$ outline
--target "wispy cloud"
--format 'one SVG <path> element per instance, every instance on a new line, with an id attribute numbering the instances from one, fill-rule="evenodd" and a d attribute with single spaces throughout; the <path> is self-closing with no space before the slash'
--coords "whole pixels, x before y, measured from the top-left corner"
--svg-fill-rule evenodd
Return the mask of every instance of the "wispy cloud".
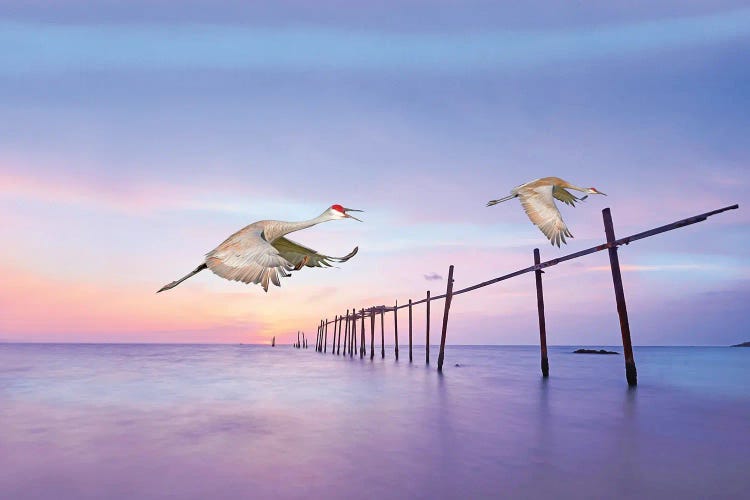
<path id="1" fill-rule="evenodd" d="M 14 48 L 0 53 L 0 72 L 8 74 L 78 70 L 157 69 L 220 69 L 323 70 L 342 69 L 365 70 L 402 70 L 406 69 L 452 71 L 533 66 L 550 62 L 611 56 L 642 51 L 720 42 L 750 33 L 750 9 L 712 15 L 555 32 L 491 32 L 463 34 L 411 34 L 304 28 L 264 29 L 206 25 L 152 26 L 105 26 L 24 24 L 8 22 L 0 24 L 0 46 Z"/>
<path id="2" fill-rule="evenodd" d="M 427 274 L 424 275 L 424 279 L 430 281 L 442 280 L 443 278 L 442 276 L 434 272 Z"/>

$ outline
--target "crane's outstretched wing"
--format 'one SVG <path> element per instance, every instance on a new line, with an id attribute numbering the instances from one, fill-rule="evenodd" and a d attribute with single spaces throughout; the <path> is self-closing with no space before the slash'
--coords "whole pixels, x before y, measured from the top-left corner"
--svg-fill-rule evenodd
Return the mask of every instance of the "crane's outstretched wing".
<path id="1" fill-rule="evenodd" d="M 279 237 L 271 243 L 279 252 L 281 256 L 292 264 L 295 270 L 304 266 L 311 267 L 331 267 L 331 262 L 345 262 L 354 256 L 358 251 L 358 247 L 355 247 L 353 251 L 343 257 L 336 257 L 319 254 L 318 252 L 295 242 L 284 237 Z"/>
<path id="2" fill-rule="evenodd" d="M 542 231 L 552 244 L 559 247 L 561 242 L 566 243 L 564 236 L 573 237 L 563 220 L 561 215 L 554 202 L 553 193 L 553 186 L 549 185 L 532 188 L 523 188 L 519 192 L 519 198 L 524 209 L 531 221 Z"/>
<path id="3" fill-rule="evenodd" d="M 580 198 L 577 197 L 568 191 L 564 188 L 556 186 L 553 186 L 552 195 L 557 199 L 571 206 L 575 206 L 575 203 L 583 201 L 589 196 L 586 195 Z"/>
<path id="4" fill-rule="evenodd" d="M 266 293 L 270 282 L 277 286 L 281 286 L 279 277 L 289 276 L 288 272 L 295 268 L 287 259 L 280 255 L 279 251 L 266 240 L 261 229 L 248 227 L 235 233 L 215 249 L 206 255 L 206 264 L 211 271 L 225 279 L 247 283 L 261 284 Z"/>

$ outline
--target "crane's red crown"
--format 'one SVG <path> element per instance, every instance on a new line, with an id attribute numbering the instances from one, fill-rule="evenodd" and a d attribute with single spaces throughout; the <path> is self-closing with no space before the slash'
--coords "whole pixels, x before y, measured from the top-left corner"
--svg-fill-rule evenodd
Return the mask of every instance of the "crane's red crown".
<path id="1" fill-rule="evenodd" d="M 338 211 L 342 213 L 345 213 L 344 207 L 338 204 L 335 204 L 331 206 L 331 209 Z"/>

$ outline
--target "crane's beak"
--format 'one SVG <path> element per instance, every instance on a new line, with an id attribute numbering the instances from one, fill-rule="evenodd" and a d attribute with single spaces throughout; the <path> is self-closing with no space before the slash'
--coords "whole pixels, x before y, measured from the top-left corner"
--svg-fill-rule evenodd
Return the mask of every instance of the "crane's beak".
<path id="1" fill-rule="evenodd" d="M 348 208 L 344 208 L 344 211 L 345 217 L 350 218 L 351 218 L 360 222 L 364 222 L 363 221 L 349 214 L 348 212 L 363 212 L 363 210 L 352 209 Z"/>
<path id="2" fill-rule="evenodd" d="M 598 191 L 597 190 L 597 194 L 601 194 L 602 195 L 607 196 L 606 193 L 605 193 Z"/>

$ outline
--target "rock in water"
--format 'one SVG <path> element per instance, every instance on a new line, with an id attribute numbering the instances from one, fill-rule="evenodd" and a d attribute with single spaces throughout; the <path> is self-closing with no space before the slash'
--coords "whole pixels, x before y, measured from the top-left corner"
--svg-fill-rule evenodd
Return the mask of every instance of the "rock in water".
<path id="1" fill-rule="evenodd" d="M 730 346 L 732 347 L 750 347 L 750 341 L 749 342 L 745 342 L 738 344 Z"/>
<path id="2" fill-rule="evenodd" d="M 586 354 L 620 354 L 618 353 L 613 351 L 609 351 L 602 349 L 597 350 L 595 349 L 586 349 L 580 348 L 582 349 L 578 349 L 573 353 Z"/>

